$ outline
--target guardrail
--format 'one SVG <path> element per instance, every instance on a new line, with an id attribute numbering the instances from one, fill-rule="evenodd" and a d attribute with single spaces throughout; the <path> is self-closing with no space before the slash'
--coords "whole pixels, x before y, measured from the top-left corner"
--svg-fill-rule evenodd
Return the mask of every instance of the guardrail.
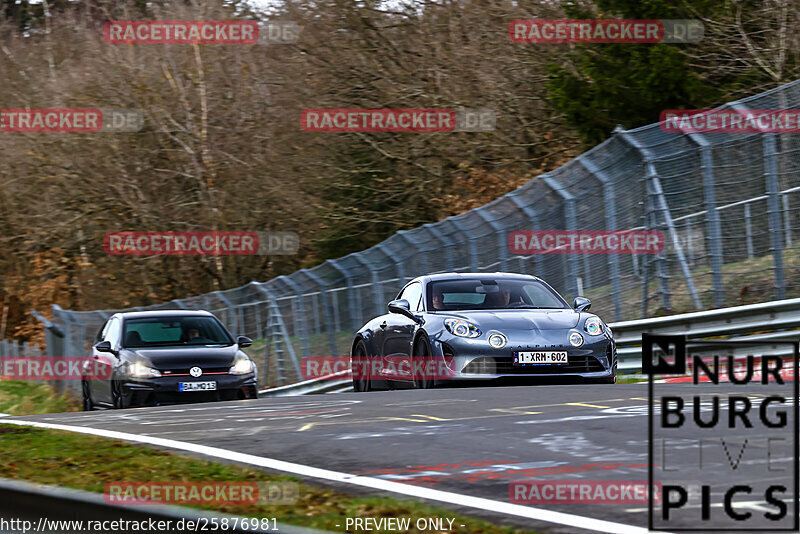
<path id="1" fill-rule="evenodd" d="M 347 375 L 348 371 L 341 371 L 333 373 L 328 377 L 312 379 L 289 385 L 261 390 L 259 392 L 259 397 L 277 397 L 303 395 L 325 393 L 334 393 L 348 391 L 352 391 L 352 382 L 350 378 L 338 380 L 335 380 L 330 377 Z"/>
<path id="2" fill-rule="evenodd" d="M 800 298 L 762 303 L 632 321 L 609 323 L 617 343 L 620 373 L 641 373 L 641 338 L 643 333 L 685 335 L 691 338 L 704 338 L 722 336 L 734 336 L 732 339 L 763 342 L 800 339 Z"/>

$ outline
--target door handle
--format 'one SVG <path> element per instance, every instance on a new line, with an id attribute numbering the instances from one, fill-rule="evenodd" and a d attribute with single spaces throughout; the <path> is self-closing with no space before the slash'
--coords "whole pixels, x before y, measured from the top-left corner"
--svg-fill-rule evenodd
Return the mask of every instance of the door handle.
<path id="1" fill-rule="evenodd" d="M 382 329 L 387 327 L 387 323 L 388 322 L 384 321 L 379 325 Z"/>

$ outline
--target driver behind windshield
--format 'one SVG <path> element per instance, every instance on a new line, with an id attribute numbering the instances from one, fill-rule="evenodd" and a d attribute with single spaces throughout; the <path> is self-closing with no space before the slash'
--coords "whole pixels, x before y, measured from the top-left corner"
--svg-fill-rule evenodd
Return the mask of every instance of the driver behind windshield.
<path id="1" fill-rule="evenodd" d="M 436 310 L 440 310 L 444 309 L 444 297 L 443 292 L 439 290 L 434 292 L 432 299 L 433 308 Z"/>
<path id="2" fill-rule="evenodd" d="M 487 294 L 486 299 L 484 304 L 490 308 L 503 308 L 508 307 L 510 300 L 510 290 L 505 287 L 500 287 L 497 292 Z"/>

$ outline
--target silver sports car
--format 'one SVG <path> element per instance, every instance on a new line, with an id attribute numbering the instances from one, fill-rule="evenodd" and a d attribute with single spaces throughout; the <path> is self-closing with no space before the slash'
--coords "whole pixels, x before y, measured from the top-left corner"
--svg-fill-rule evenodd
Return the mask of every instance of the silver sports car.
<path id="1" fill-rule="evenodd" d="M 400 381 L 407 381 L 420 388 L 429 388 L 448 380 L 481 380 L 514 377 L 574 376 L 596 382 L 611 383 L 616 382 L 617 364 L 616 349 L 611 330 L 598 316 L 588 312 L 590 300 L 580 297 L 575 298 L 572 308 L 549 284 L 534 276 L 508 273 L 446 273 L 419 277 L 409 282 L 388 306 L 389 313 L 372 319 L 356 334 L 351 350 L 354 390 L 363 391 Z"/>

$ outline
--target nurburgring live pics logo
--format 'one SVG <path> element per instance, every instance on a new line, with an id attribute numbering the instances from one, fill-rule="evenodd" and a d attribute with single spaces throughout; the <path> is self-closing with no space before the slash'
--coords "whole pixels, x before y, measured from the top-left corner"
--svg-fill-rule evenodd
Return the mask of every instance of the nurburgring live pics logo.
<path id="1" fill-rule="evenodd" d="M 721 532 L 797 531 L 800 526 L 798 492 L 798 414 L 799 410 L 797 373 L 800 344 L 796 341 L 687 340 L 686 336 L 642 334 L 642 372 L 648 375 L 649 408 L 648 441 L 649 485 L 660 482 L 663 495 L 657 512 L 652 499 L 648 505 L 649 530 Z M 685 374 L 689 368 L 692 380 L 688 384 L 674 384 L 654 379 Z M 703 482 L 695 487 L 687 486 L 680 474 L 690 472 Z M 793 367 L 793 373 L 783 373 L 785 367 Z"/>
<path id="2" fill-rule="evenodd" d="M 585 19 L 516 19 L 509 23 L 508 34 L 512 42 L 519 43 L 550 44 L 581 43 L 621 43 L 640 44 L 669 43 L 673 44 L 698 42 L 702 40 L 704 31 L 702 21 L 693 19 L 636 20 L 632 19 L 615 20 Z"/>

